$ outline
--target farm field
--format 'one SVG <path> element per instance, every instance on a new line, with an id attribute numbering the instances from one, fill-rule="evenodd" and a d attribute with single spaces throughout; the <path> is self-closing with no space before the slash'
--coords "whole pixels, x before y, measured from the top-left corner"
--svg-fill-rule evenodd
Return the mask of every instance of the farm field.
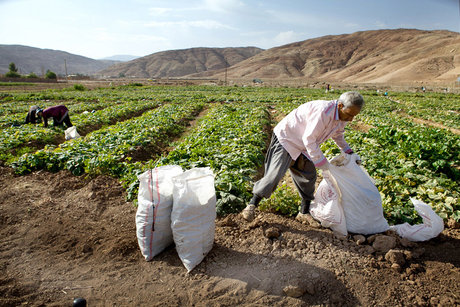
<path id="1" fill-rule="evenodd" d="M 252 183 L 261 176 L 264 154 L 274 126 L 283 116 L 301 104 L 316 99 L 336 99 L 343 91 L 326 92 L 317 89 L 289 88 L 194 86 L 147 86 L 131 85 L 88 90 L 64 89 L 0 93 L 0 194 L 1 241 L 0 246 L 0 305 L 59 306 L 70 305 L 74 297 L 83 296 L 92 306 L 211 305 L 345 305 L 434 305 L 453 306 L 459 304 L 460 223 L 460 95 L 445 93 L 409 93 L 389 92 L 388 96 L 372 91 L 362 91 L 367 106 L 347 128 L 346 139 L 363 160 L 363 165 L 374 179 L 382 197 L 385 216 L 390 224 L 422 222 L 412 208 L 409 198 L 417 198 L 429 204 L 445 220 L 445 231 L 435 239 L 417 244 L 399 240 L 392 232 L 385 235 L 396 238 L 395 248 L 404 256 L 398 268 L 372 245 L 373 236 L 358 245 L 354 236 L 339 239 L 328 229 L 311 227 L 294 220 L 300 201 L 288 178 L 263 205 L 255 222 L 247 223 L 238 215 L 251 196 Z M 173 246 L 149 262 L 144 262 L 137 245 L 134 220 L 138 184 L 136 176 L 148 169 L 167 164 L 180 165 L 183 169 L 210 166 L 216 177 L 217 214 L 215 245 L 200 265 L 188 275 Z M 64 141 L 64 129 L 37 125 L 21 125 L 29 107 L 34 104 L 43 107 L 60 104 L 68 106 L 72 122 L 83 137 L 72 141 Z M 330 159 L 338 153 L 338 148 L 330 141 L 321 148 Z M 267 233 L 274 228 L 281 236 L 273 239 Z"/>

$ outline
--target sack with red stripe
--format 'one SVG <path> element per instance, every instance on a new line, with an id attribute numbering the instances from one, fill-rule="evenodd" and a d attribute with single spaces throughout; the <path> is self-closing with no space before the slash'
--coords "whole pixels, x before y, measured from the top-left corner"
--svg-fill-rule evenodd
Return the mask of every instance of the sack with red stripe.
<path id="1" fill-rule="evenodd" d="M 171 215 L 171 226 L 175 245 L 179 256 L 183 264 L 189 272 L 202 261 L 207 254 L 212 248 L 214 242 L 215 230 L 216 208 L 216 197 L 214 183 L 214 175 L 212 171 L 209 167 L 198 167 L 186 171 L 179 175 L 173 178 L 174 185 L 173 196 L 173 207 Z"/>
<path id="2" fill-rule="evenodd" d="M 173 186 L 172 177 L 179 175 L 183 172 L 180 166 L 172 165 L 166 165 L 145 172 L 138 176 L 139 183 L 138 202 L 138 206 L 136 214 L 136 228 L 138 243 L 142 254 L 148 262 L 174 242 L 171 227 L 171 214 L 173 202 Z"/>

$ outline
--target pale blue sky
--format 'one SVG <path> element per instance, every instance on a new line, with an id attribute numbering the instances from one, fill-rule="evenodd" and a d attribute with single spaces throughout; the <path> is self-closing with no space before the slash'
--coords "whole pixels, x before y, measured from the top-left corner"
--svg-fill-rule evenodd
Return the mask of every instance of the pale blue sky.
<path id="1" fill-rule="evenodd" d="M 143 56 L 161 51 L 197 47 L 235 47 L 254 46 L 266 49 L 294 42 L 322 36 L 350 33 L 360 31 L 381 29 L 412 28 L 427 30 L 448 30 L 460 32 L 460 17 L 459 0 L 292 0 L 255 0 L 249 1 L 235 0 L 44 0 L 0 0 L 0 44 L 18 44 L 41 48 L 60 50 L 96 59 L 121 54 Z"/>

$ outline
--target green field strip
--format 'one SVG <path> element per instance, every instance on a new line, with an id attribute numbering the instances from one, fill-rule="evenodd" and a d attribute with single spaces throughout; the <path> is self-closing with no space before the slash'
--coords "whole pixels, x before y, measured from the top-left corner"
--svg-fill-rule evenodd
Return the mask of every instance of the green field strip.
<path id="1" fill-rule="evenodd" d="M 48 144 L 57 144 L 63 141 L 64 137 L 64 128 L 53 127 L 51 123 L 49 128 L 45 128 L 41 125 L 25 125 L 18 127 L 10 127 L 1 129 L 0 140 L 0 161 L 7 161 L 26 152 L 34 151 Z M 161 103 L 141 100 L 119 105 L 113 105 L 104 109 L 96 111 L 93 113 L 81 113 L 71 118 L 72 123 L 76 126 L 78 131 L 84 134 L 94 130 L 98 129 L 104 125 L 109 125 L 114 123 L 140 114 L 150 109 L 157 107 Z M 22 150 L 21 147 L 27 147 Z"/>
<path id="2" fill-rule="evenodd" d="M 39 169 L 44 169 L 55 171 L 66 168 L 77 176 L 85 172 L 91 174 L 107 174 L 118 177 L 123 171 L 120 167 L 124 164 L 120 162 L 131 160 L 130 154 L 142 148 L 153 151 L 149 155 L 155 155 L 155 147 L 162 147 L 174 136 L 184 131 L 186 122 L 192 119 L 203 107 L 202 103 L 186 103 L 182 104 L 166 104 L 159 108 L 146 112 L 141 116 L 115 124 L 93 132 L 82 138 L 66 142 L 55 148 L 48 148 L 29 154 L 25 154 L 11 164 L 18 173 L 24 173 Z"/>

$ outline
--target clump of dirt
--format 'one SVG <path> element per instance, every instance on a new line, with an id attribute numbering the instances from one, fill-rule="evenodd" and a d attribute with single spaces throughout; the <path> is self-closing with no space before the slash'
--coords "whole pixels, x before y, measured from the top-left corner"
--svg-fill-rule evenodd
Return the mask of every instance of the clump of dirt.
<path id="1" fill-rule="evenodd" d="M 435 239 L 422 243 L 404 241 L 391 232 L 370 236 L 357 236 L 341 237 L 324 228 L 316 229 L 292 219 L 269 213 L 259 212 L 255 220 L 249 224 L 236 214 L 216 220 L 215 245 L 203 262 L 188 274 L 172 245 L 150 262 L 146 262 L 138 249 L 135 225 L 136 208 L 125 200 L 125 192 L 117 180 L 109 177 L 76 177 L 65 171 L 54 173 L 42 171 L 19 177 L 14 175 L 9 168 L 0 167 L 0 292 L 0 306 L 24 305 L 33 306 L 70 306 L 75 297 L 85 297 L 90 306 L 118 305 L 125 306 L 178 305 L 184 306 L 233 305 L 274 305 L 281 306 L 336 305 L 340 306 L 375 305 L 433 305 L 454 306 L 460 304 L 459 239 L 460 229 L 447 229 Z"/>

